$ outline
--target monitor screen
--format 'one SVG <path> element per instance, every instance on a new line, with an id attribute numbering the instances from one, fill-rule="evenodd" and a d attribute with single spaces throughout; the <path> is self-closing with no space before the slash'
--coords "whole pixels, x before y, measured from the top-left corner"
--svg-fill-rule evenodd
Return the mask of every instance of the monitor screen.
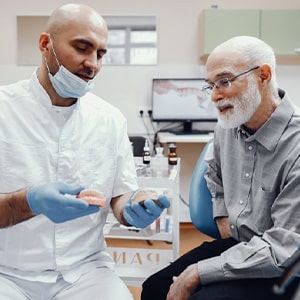
<path id="1" fill-rule="evenodd" d="M 164 122 L 183 122 L 185 131 L 191 131 L 192 123 L 195 122 L 217 122 L 217 111 L 210 98 L 205 91 L 202 91 L 202 86 L 206 84 L 205 80 L 202 78 L 187 78 L 185 79 L 153 79 L 152 92 L 152 117 L 153 121 Z"/>

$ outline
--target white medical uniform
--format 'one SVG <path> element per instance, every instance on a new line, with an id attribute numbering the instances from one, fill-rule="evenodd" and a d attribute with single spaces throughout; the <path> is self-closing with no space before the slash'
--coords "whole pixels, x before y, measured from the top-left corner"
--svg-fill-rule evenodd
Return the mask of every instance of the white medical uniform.
<path id="1" fill-rule="evenodd" d="M 136 175 L 131 147 L 127 135 L 127 125 L 124 117 L 119 110 L 95 95 L 90 93 L 81 98 L 70 108 L 59 108 L 53 106 L 47 92 L 41 87 L 35 72 L 31 79 L 22 81 L 0 88 L 0 193 L 12 192 L 29 186 L 58 181 L 97 189 L 103 193 L 108 201 L 113 197 L 137 188 Z M 52 223 L 45 215 L 39 215 L 11 227 L 0 229 L 0 273 L 33 282 L 54 283 L 58 277 L 69 283 L 74 283 L 89 270 L 103 267 L 113 269 L 113 261 L 105 251 L 106 245 L 103 234 L 103 230 L 110 205 L 108 204 L 100 212 L 59 224 Z M 0 284 L 0 299 L 2 289 Z M 118 289 L 114 285 L 111 289 Z M 110 289 L 109 284 L 105 288 Z"/>

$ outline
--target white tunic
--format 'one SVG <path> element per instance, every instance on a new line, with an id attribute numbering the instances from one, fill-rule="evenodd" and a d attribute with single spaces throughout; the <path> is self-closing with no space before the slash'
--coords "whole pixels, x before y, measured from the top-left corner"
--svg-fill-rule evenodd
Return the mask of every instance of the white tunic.
<path id="1" fill-rule="evenodd" d="M 0 193 L 9 193 L 28 186 L 57 181 L 93 188 L 103 192 L 108 202 L 113 197 L 137 188 L 136 176 L 130 143 L 128 139 L 126 121 L 120 111 L 98 97 L 90 93 L 78 100 L 67 119 L 60 109 L 54 108 L 46 92 L 39 83 L 35 72 L 31 79 L 0 88 Z M 103 234 L 103 229 L 109 209 L 109 202 L 105 209 L 101 207 L 100 212 L 60 224 L 55 224 L 42 214 L 8 228 L 0 229 L 0 272 L 31 280 L 54 282 L 57 276 L 60 272 L 67 281 L 74 282 L 90 264 L 112 267 L 113 261 L 104 250 L 106 246 Z"/>

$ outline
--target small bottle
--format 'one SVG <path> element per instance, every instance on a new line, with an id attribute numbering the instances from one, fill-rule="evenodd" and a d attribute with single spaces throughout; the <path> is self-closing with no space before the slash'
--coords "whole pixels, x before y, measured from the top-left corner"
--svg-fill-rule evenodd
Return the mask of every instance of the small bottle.
<path id="1" fill-rule="evenodd" d="M 169 147 L 168 160 L 168 164 L 171 165 L 177 165 L 178 157 L 177 158 L 176 145 L 174 144 L 170 144 Z"/>
<path id="2" fill-rule="evenodd" d="M 145 144 L 143 150 L 143 164 L 150 164 L 150 158 L 151 160 L 150 151 L 149 144 L 147 139 L 145 139 Z"/>

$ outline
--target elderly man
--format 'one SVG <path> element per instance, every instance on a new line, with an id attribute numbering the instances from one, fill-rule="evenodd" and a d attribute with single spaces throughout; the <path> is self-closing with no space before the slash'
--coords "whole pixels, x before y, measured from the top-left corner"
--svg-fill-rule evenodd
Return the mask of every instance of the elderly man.
<path id="1" fill-rule="evenodd" d="M 278 89 L 275 72 L 275 55 L 270 46 L 257 38 L 246 36 L 239 36 L 226 41 L 215 48 L 209 56 L 206 65 L 206 78 L 207 84 L 204 88 L 209 94 L 218 111 L 219 119 L 215 131 L 213 153 L 208 160 L 207 183 L 212 194 L 214 218 L 218 226 L 222 239 L 205 243 L 187 253 L 169 266 L 148 278 L 143 285 L 142 299 L 192 300 L 235 299 L 245 300 L 262 299 L 290 299 L 297 282 L 292 283 L 285 295 L 277 296 L 273 295 L 272 286 L 283 272 L 282 263 L 296 251 L 300 242 L 300 131 L 300 117 L 284 90 Z"/>

